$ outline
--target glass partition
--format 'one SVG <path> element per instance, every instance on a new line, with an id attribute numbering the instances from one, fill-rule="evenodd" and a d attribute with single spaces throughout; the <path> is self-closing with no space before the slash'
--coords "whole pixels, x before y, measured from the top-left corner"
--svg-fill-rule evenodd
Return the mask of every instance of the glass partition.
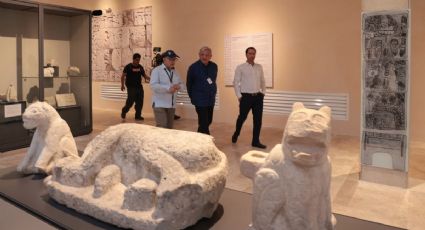
<path id="1" fill-rule="evenodd" d="M 49 7 L 44 7 L 44 17 L 43 60 L 43 66 L 44 100 L 56 108 L 64 119 L 68 122 L 73 132 L 91 127 L 91 110 L 90 87 L 90 16 L 87 12 L 76 11 L 68 9 Z"/>
<path id="2" fill-rule="evenodd" d="M 0 61 L 0 152 L 29 145 L 31 138 L 31 131 L 25 130 L 22 125 L 22 114 L 29 104 L 36 101 L 46 101 L 55 108 L 63 119 L 68 123 L 74 136 L 89 134 L 92 130 L 91 99 L 91 69 L 90 65 L 91 43 L 91 15 L 90 11 L 25 1 L 0 0 Z"/>
<path id="3" fill-rule="evenodd" d="M 5 98 L 6 92 L 12 93 L 16 92 L 16 100 L 21 101 L 32 102 L 40 99 L 39 75 L 39 54 L 38 45 L 39 41 L 38 6 L 34 4 L 23 3 L 15 4 L 4 3 L 0 2 L 0 49 L 3 55 L 0 55 L 0 68 L 2 71 L 0 79 L 0 94 L 2 94 L 2 101 L 14 101 L 9 98 Z"/>
<path id="4" fill-rule="evenodd" d="M 32 102 L 40 99 L 39 68 L 39 25 L 38 16 L 39 8 L 37 4 L 24 2 L 12 1 L 0 1 L 0 85 L 0 152 L 18 148 L 28 146 L 31 140 L 32 132 L 25 129 L 22 125 L 22 114 L 26 109 L 28 102 Z"/>

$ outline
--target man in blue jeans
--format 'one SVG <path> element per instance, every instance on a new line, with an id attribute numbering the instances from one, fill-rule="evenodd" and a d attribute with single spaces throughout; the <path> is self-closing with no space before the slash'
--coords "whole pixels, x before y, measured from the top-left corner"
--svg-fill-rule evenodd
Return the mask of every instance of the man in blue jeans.
<path id="1" fill-rule="evenodd" d="M 215 103 L 215 99 L 217 91 L 216 79 L 218 70 L 217 66 L 214 62 L 210 61 L 212 56 L 212 52 L 210 48 L 205 46 L 200 49 L 199 54 L 199 60 L 192 64 L 189 68 L 187 74 L 187 82 L 186 80 L 187 91 L 192 103 L 195 107 L 198 117 L 198 132 L 206 134 L 210 134 L 209 127 L 212 122 L 213 118 L 213 112 Z"/>
<path id="2" fill-rule="evenodd" d="M 141 115 L 142 108 L 143 106 L 144 92 L 142 85 L 142 75 L 147 81 L 150 78 L 146 76 L 144 69 L 140 64 L 141 55 L 138 53 L 133 54 L 133 62 L 126 65 L 123 71 L 121 78 L 121 91 L 124 91 L 127 86 L 127 98 L 125 106 L 122 108 L 121 117 L 124 120 L 128 111 L 129 111 L 133 104 L 135 104 L 135 111 L 136 109 L 135 118 L 137 120 L 145 120 Z"/>

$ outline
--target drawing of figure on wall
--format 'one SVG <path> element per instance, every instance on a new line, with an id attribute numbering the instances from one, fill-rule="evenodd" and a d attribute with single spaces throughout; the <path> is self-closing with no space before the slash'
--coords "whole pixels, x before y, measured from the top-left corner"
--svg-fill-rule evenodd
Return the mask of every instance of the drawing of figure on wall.
<path id="1" fill-rule="evenodd" d="M 405 111 L 405 98 L 404 93 L 395 93 L 384 91 L 379 93 L 371 91 L 368 91 L 365 95 L 365 101 L 364 105 L 365 115 L 365 128 L 369 129 L 390 130 L 404 130 L 406 122 Z"/>
<path id="2" fill-rule="evenodd" d="M 390 53 L 392 57 L 396 57 L 398 56 L 399 58 L 399 40 L 395 38 L 392 38 L 390 42 Z"/>
<path id="3" fill-rule="evenodd" d="M 404 58 L 406 53 L 406 39 L 407 38 L 403 37 L 401 38 L 401 42 L 399 54 L 401 58 Z"/>
<path id="4" fill-rule="evenodd" d="M 381 16 L 380 19 L 380 25 L 379 30 L 381 31 L 385 31 L 390 29 L 388 28 L 389 26 L 388 18 L 384 15 L 385 16 Z"/>
<path id="5" fill-rule="evenodd" d="M 386 15 L 375 15 L 367 16 L 364 21 L 363 27 L 363 31 L 369 33 L 374 33 L 378 36 L 398 35 L 403 36 L 407 36 L 408 23 L 407 16 L 403 14 L 396 14 L 392 15 L 388 14 Z"/>
<path id="6" fill-rule="evenodd" d="M 370 16 L 366 17 L 365 21 L 363 25 L 363 31 L 366 32 L 372 33 L 378 31 L 380 22 L 380 16 L 378 15 L 376 16 Z"/>
<path id="7" fill-rule="evenodd" d="M 388 89 L 391 91 L 397 91 L 398 87 L 395 72 L 395 68 L 393 63 L 392 62 L 388 62 L 385 64 L 384 79 L 384 89 Z"/>
<path id="8" fill-rule="evenodd" d="M 400 52 L 400 42 L 398 38 L 394 37 L 391 37 L 387 43 L 387 46 L 384 52 L 385 57 L 390 58 L 399 58 L 401 57 Z M 404 53 L 403 54 L 404 56 Z"/>
<path id="9" fill-rule="evenodd" d="M 401 16 L 400 32 L 400 35 L 404 37 L 407 37 L 408 24 L 408 20 L 407 16 L 403 16 L 405 15 Z"/>
<path id="10" fill-rule="evenodd" d="M 407 63 L 406 60 L 399 60 L 386 59 L 382 60 L 373 60 L 367 61 L 365 65 L 364 80 L 364 85 L 365 89 L 370 89 L 383 90 L 393 92 L 404 92 L 406 88 L 406 67 Z"/>
<path id="11" fill-rule="evenodd" d="M 368 91 L 366 94 L 365 106 L 365 110 L 367 113 L 371 113 L 376 103 L 379 99 L 379 94 L 375 93 L 371 91 Z M 369 124 L 368 126 L 370 126 Z"/>
<path id="12" fill-rule="evenodd" d="M 392 169 L 406 170 L 406 157 L 407 149 L 406 145 L 407 117 L 408 108 L 406 103 L 408 80 L 408 20 L 409 14 L 406 10 L 401 12 L 384 12 L 368 13 L 363 15 L 363 74 L 363 125 L 362 130 L 363 134 L 362 141 L 362 164 Z"/>
<path id="13" fill-rule="evenodd" d="M 381 40 L 375 40 L 374 51 L 374 53 L 373 58 L 377 58 L 378 59 L 382 57 L 383 51 L 383 41 Z"/>
<path id="14" fill-rule="evenodd" d="M 365 39 L 364 48 L 365 49 L 364 58 L 367 60 L 371 59 L 373 54 L 373 47 L 374 47 L 372 43 L 374 41 L 371 39 Z"/>
<path id="15" fill-rule="evenodd" d="M 398 60 L 396 61 L 395 62 L 395 72 L 397 83 L 397 87 L 398 87 L 397 91 L 400 92 L 404 92 L 406 89 L 406 72 L 407 62 L 404 60 Z"/>
<path id="16" fill-rule="evenodd" d="M 368 62 L 367 63 L 367 71 L 365 74 L 365 83 L 364 87 L 367 89 L 374 88 L 376 88 L 381 84 L 380 81 L 379 77 L 380 69 L 379 65 L 375 62 L 370 61 Z"/>

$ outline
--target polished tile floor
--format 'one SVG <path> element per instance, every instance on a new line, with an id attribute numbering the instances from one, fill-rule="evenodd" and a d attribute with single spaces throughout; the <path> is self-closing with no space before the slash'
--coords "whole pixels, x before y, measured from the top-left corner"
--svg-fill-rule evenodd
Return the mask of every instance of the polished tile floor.
<path id="1" fill-rule="evenodd" d="M 409 188 L 405 189 L 372 183 L 359 180 L 359 138 L 344 136 L 334 136 L 330 148 L 330 156 L 332 160 L 332 180 L 331 189 L 333 202 L 333 212 L 340 214 L 402 228 L 413 229 L 425 229 L 425 142 L 412 142 L 410 146 Z M 226 187 L 237 190 L 247 192 L 252 192 L 252 184 L 250 180 L 242 175 L 239 170 L 239 160 L 242 155 L 253 148 L 250 145 L 252 130 L 250 126 L 251 121 L 247 120 L 237 144 L 232 144 L 230 139 L 234 129 L 233 125 L 221 123 L 213 123 L 210 130 L 215 139 L 217 147 L 227 155 L 230 166 L 229 174 Z M 108 127 L 122 122 L 118 112 L 105 110 L 93 110 L 94 122 L 93 133 L 76 138 L 78 149 L 83 150 L 89 141 L 95 136 Z M 283 128 L 263 127 L 261 136 L 262 142 L 268 146 L 266 152 L 272 149 L 274 145 L 281 142 Z M 4 168 L 17 165 L 25 153 L 27 149 L 20 149 L 0 154 L 0 168 Z M 175 122 L 175 129 L 197 131 L 197 120 L 183 118 Z M 150 125 L 154 125 L 154 118 L 145 116 L 146 120 L 138 123 Z M 134 119 L 129 118 L 124 122 L 135 122 Z"/>

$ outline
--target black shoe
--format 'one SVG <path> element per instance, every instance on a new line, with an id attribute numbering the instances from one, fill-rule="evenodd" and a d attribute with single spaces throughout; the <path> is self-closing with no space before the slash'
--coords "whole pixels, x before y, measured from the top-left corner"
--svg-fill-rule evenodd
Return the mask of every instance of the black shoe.
<path id="1" fill-rule="evenodd" d="M 177 115 L 174 115 L 174 120 L 179 120 L 181 117 Z"/>
<path id="2" fill-rule="evenodd" d="M 126 118 L 126 113 L 121 113 L 121 118 L 124 119 Z"/>
<path id="3" fill-rule="evenodd" d="M 232 143 L 236 143 L 238 138 L 238 136 L 234 134 L 232 136 Z"/>
<path id="4" fill-rule="evenodd" d="M 267 148 L 267 146 L 262 144 L 259 142 L 257 143 L 252 143 L 252 146 L 255 147 L 263 149 Z"/>
<path id="5" fill-rule="evenodd" d="M 141 116 L 139 117 L 135 117 L 135 120 L 143 120 L 145 119 Z"/>

